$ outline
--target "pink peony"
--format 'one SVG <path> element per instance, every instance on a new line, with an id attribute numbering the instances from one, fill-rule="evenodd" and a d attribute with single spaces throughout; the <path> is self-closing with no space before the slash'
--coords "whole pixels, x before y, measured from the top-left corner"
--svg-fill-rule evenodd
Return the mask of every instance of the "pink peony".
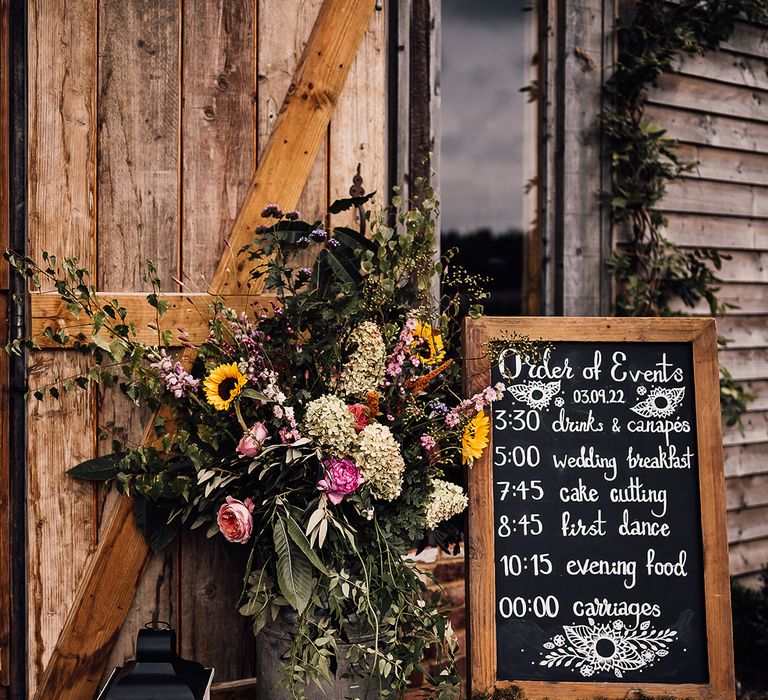
<path id="1" fill-rule="evenodd" d="M 255 457 L 261 452 L 264 443 L 269 438 L 269 434 L 265 425 L 261 422 L 257 422 L 251 427 L 250 431 L 242 437 L 236 448 L 241 457 Z"/>
<path id="2" fill-rule="evenodd" d="M 323 462 L 326 473 L 326 477 L 318 482 L 318 488 L 326 492 L 333 505 L 339 505 L 345 496 L 356 491 L 363 482 L 363 478 L 357 465 L 348 458 L 337 460 L 327 460 Z"/>
<path id="3" fill-rule="evenodd" d="M 355 404 L 347 407 L 349 412 L 351 413 L 355 420 L 355 431 L 359 433 L 369 424 L 370 420 L 368 407 L 363 404 Z"/>
<path id="4" fill-rule="evenodd" d="M 217 522 L 224 537 L 231 542 L 245 544 L 251 536 L 253 527 L 252 512 L 254 505 L 250 498 L 246 498 L 244 502 L 227 496 L 226 501 L 220 508 L 217 515 Z"/>

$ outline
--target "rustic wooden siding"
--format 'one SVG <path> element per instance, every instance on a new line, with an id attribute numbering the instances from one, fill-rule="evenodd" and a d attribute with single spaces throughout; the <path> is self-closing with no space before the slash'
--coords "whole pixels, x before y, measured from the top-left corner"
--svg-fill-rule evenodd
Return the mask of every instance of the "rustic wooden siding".
<path id="1" fill-rule="evenodd" d="M 669 218 L 668 237 L 686 247 L 715 246 L 733 256 L 723 266 L 721 298 L 738 306 L 718 322 L 718 332 L 732 340 L 720 354 L 721 362 L 739 379 L 745 380 L 756 397 L 744 419 L 744 434 L 736 428 L 726 428 L 724 436 L 728 525 L 732 575 L 749 577 L 768 561 L 768 28 L 740 22 L 735 35 L 721 50 L 682 60 L 674 74 L 663 76 L 651 93 L 649 115 L 681 142 L 681 156 L 700 162 L 693 172 L 671 187 L 662 204 Z M 702 306 L 696 312 L 707 313 Z"/>
<path id="2" fill-rule="evenodd" d="M 158 263 L 164 291 L 177 292 L 179 278 L 190 291 L 206 290 L 258 157 L 276 117 L 320 5 L 320 0 L 111 0 L 99 2 L 35 0 L 29 4 L 29 250 L 78 256 L 103 290 L 128 292 L 146 289 L 141 267 L 148 256 Z M 29 405 L 29 684 L 33 692 L 62 626 L 87 559 L 98 542 L 100 523 L 115 497 L 64 475 L 65 468 L 110 448 L 110 442 L 97 439 L 113 422 L 124 428 L 117 437 L 137 441 L 145 416 L 113 391 L 89 391 Z M 177 626 L 182 654 L 216 667 L 217 681 L 248 676 L 254 667 L 251 631 L 235 609 L 243 551 L 189 532 L 166 552 L 153 558 L 109 663 L 115 665 L 132 655 L 136 628 L 152 618 L 168 620 Z M 384 12 L 374 14 L 299 207 L 308 218 L 321 215 L 331 198 L 346 196 L 359 163 L 366 191 L 385 192 L 387 178 L 386 107 L 386 41 Z M 84 370 L 86 361 L 70 351 L 37 351 L 29 361 L 30 384 L 34 387 Z"/>

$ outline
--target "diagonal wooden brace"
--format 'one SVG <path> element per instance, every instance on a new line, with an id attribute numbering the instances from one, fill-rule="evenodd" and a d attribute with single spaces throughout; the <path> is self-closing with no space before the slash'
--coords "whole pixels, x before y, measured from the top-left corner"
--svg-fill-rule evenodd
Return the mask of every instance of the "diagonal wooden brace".
<path id="1" fill-rule="evenodd" d="M 252 239 L 261 219 L 260 213 L 267 204 L 274 202 L 288 208 L 295 206 L 303 190 L 349 71 L 374 9 L 374 0 L 325 0 L 308 41 L 275 125 L 235 222 L 230 240 L 231 248 L 225 249 L 210 288 L 213 294 L 242 294 L 248 286 L 247 262 L 233 255 Z M 73 604 L 35 695 L 38 700 L 90 700 L 95 693 L 111 648 L 128 612 L 149 556 L 149 548 L 134 523 L 131 499 L 121 498 L 106 522 L 96 551 L 89 561 Z M 154 441 L 153 418 L 145 430 L 145 444 Z M 249 291 L 259 294 L 263 287 L 254 284 Z M 191 362 L 192 352 L 183 354 L 186 361 Z"/>

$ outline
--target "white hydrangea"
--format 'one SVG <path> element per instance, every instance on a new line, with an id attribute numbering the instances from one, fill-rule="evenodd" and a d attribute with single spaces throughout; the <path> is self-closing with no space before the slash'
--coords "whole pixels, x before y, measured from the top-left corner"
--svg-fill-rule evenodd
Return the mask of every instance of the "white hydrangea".
<path id="1" fill-rule="evenodd" d="M 356 436 L 355 429 L 355 420 L 342 399 L 333 395 L 328 394 L 311 401 L 307 406 L 304 418 L 303 433 L 320 446 L 331 451 L 334 456 L 345 456 L 349 453 Z"/>
<path id="2" fill-rule="evenodd" d="M 441 479 L 433 478 L 432 483 L 434 490 L 426 509 L 426 525 L 428 529 L 432 530 L 440 523 L 465 510 L 468 504 L 468 500 L 461 487 Z"/>
<path id="3" fill-rule="evenodd" d="M 400 447 L 388 427 L 377 423 L 370 423 L 359 433 L 354 455 L 355 461 L 360 469 L 372 495 L 381 500 L 392 501 L 401 494 L 405 464 L 401 454 Z"/>
<path id="4" fill-rule="evenodd" d="M 386 348 L 378 325 L 372 321 L 365 321 L 356 327 L 349 336 L 347 347 L 356 346 L 356 348 L 342 368 L 341 381 L 347 396 L 363 396 L 369 392 L 377 390 L 383 381 L 386 361 Z"/>

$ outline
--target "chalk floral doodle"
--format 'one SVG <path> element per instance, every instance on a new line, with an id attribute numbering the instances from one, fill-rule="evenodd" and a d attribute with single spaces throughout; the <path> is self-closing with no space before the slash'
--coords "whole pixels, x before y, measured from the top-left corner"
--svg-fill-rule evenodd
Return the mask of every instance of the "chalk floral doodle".
<path id="1" fill-rule="evenodd" d="M 574 672 L 578 670 L 582 676 L 589 677 L 601 672 L 613 672 L 617 678 L 622 678 L 625 672 L 641 670 L 669 653 L 668 647 L 678 633 L 670 629 L 656 630 L 650 627 L 650 621 L 645 621 L 634 627 L 628 627 L 620 620 L 599 624 L 592 618 L 588 618 L 588 625 L 563 626 L 563 634 L 557 634 L 542 646 L 548 650 L 539 664 L 548 667 L 570 667 Z"/>
<path id="2" fill-rule="evenodd" d="M 515 399 L 524 403 L 534 410 L 540 410 L 549 407 L 552 400 L 560 391 L 561 385 L 561 381 L 548 382 L 532 381 L 527 383 L 508 386 L 508 391 Z"/>
<path id="3" fill-rule="evenodd" d="M 685 391 L 685 387 L 675 388 L 673 387 L 669 388 L 655 387 L 648 392 L 648 396 L 630 409 L 645 418 L 665 418 L 671 416 L 679 406 L 684 396 Z"/>

